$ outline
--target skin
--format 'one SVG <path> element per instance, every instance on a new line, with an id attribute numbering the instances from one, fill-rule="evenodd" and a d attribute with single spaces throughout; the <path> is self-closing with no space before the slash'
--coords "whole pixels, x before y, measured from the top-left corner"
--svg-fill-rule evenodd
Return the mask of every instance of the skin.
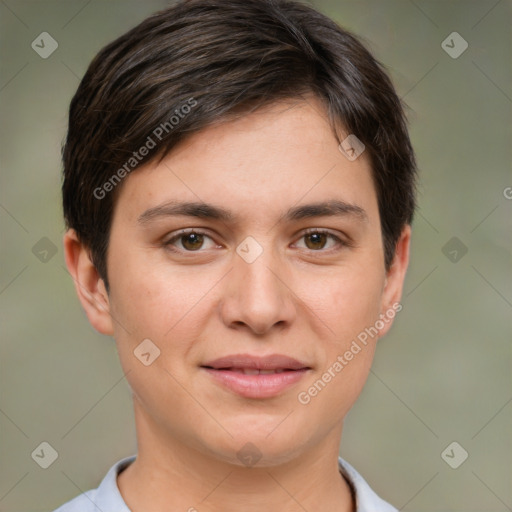
<path id="1" fill-rule="evenodd" d="M 275 104 L 239 119 L 206 128 L 180 144 L 160 163 L 152 162 L 132 173 L 123 182 L 114 213 L 107 262 L 110 289 L 109 294 L 73 230 L 67 231 L 64 241 L 67 264 L 90 322 L 98 331 L 115 338 L 123 369 L 133 392 L 139 454 L 135 462 L 118 476 L 118 487 L 129 508 L 135 512 L 147 510 L 252 511 L 355 510 L 348 484 L 338 473 L 337 458 L 344 417 L 360 393 L 369 372 L 377 340 L 389 330 L 392 320 L 305 406 L 298 401 L 298 393 L 308 389 L 349 348 L 353 340 L 399 302 L 409 256 L 410 226 L 404 227 L 390 271 L 385 269 L 377 198 L 366 153 L 350 162 L 339 150 L 322 105 L 313 98 Z M 265 399 L 244 398 L 218 385 L 200 366 L 213 358 L 238 353 L 287 355 L 308 363 L 311 368 L 299 382 L 276 397 Z M 173 200 L 209 203 L 230 210 L 231 220 L 148 214 L 145 223 L 138 219 L 144 212 Z M 351 213 L 279 221 L 289 208 L 337 199 L 365 210 L 363 215 Z M 160 356 L 146 367 L 134 355 L 134 349 L 147 337 L 160 349 Z M 250 264 L 236 253 L 237 246 L 250 235 L 264 251 Z M 257 447 L 262 457 L 254 467 L 246 467 L 236 454 L 248 441 Z M 206 234 L 202 243 L 185 236 L 165 245 L 182 228 L 194 228 Z M 329 236 L 304 236 L 307 229 L 326 229 L 345 244 Z"/>

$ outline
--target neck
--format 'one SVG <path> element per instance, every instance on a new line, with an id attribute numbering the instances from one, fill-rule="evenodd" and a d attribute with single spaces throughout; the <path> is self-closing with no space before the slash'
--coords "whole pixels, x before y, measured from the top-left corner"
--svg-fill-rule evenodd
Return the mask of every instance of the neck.
<path id="1" fill-rule="evenodd" d="M 244 467 L 224 461 L 193 448 L 159 431 L 142 412 L 140 406 L 135 405 L 138 442 L 138 454 L 136 460 L 119 475 L 117 483 L 124 500 L 132 512 L 180 510 L 190 512 L 233 512 L 241 510 L 245 512 L 291 512 L 307 510 L 335 510 L 341 512 L 351 512 L 355 511 L 349 486 L 339 472 L 337 456 L 341 431 L 335 431 L 320 445 L 314 446 L 287 462 L 265 467 Z"/>

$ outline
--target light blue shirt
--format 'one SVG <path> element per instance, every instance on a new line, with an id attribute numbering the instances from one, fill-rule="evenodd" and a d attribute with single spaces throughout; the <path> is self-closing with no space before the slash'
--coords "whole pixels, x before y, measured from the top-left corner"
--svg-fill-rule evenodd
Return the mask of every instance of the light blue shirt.
<path id="1" fill-rule="evenodd" d="M 117 475 L 131 463 L 135 460 L 135 455 L 120 460 L 112 466 L 97 489 L 87 491 L 58 508 L 53 512 L 131 512 L 121 496 L 117 483 Z M 397 509 L 377 496 L 358 472 L 344 460 L 339 457 L 339 464 L 340 472 L 350 484 L 355 494 L 356 512 L 398 512 Z"/>

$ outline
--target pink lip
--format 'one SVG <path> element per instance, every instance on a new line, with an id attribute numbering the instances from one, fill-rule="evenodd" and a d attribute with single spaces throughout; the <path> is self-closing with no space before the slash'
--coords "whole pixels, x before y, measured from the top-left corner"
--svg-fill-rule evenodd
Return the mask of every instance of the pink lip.
<path id="1" fill-rule="evenodd" d="M 246 398 L 269 398 L 279 394 L 299 381 L 311 367 L 295 359 L 283 355 L 275 354 L 261 357 L 244 354 L 237 354 L 224 357 L 208 362 L 201 367 L 221 385 Z M 243 373 L 244 368 L 251 371 L 260 370 L 266 371 L 275 370 L 280 373 L 260 374 L 247 374 Z"/>

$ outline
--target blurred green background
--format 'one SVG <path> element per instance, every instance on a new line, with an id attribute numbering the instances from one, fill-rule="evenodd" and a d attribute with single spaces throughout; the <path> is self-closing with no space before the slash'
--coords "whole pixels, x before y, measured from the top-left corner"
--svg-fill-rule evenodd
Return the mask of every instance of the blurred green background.
<path id="1" fill-rule="evenodd" d="M 364 475 L 376 492 L 403 511 L 512 511 L 512 356 L 511 351 L 512 285 L 512 177 L 511 173 L 512 119 L 512 2 L 505 0 L 457 1 L 408 0 L 316 1 L 310 3 L 362 37 L 389 70 L 400 94 L 408 105 L 412 137 L 421 170 L 419 209 L 413 227 L 412 261 L 406 282 L 402 311 L 389 335 L 379 343 L 374 366 L 363 393 L 347 419 L 340 453 Z M 85 490 L 97 486 L 113 462 L 137 451 L 130 393 L 119 364 L 113 340 L 99 335 L 90 327 L 75 295 L 72 282 L 65 270 L 61 242 L 63 231 L 60 201 L 60 146 L 65 135 L 68 104 L 87 66 L 99 49 L 153 12 L 169 4 L 163 1 L 43 1 L 1 0 L 1 66 L 0 79 L 1 151 L 0 217 L 2 233 L 2 265 L 0 283 L 2 326 L 0 401 L 0 510 L 6 512 L 49 511 Z M 30 455 L 45 440 L 59 453 L 49 469 L 39 468 Z M 440 456 L 454 440 L 469 454 L 467 460 L 454 470 Z M 30 45 L 42 32 L 48 32 L 59 47 L 44 59 Z M 452 459 L 458 460 L 462 449 L 456 446 Z"/>

